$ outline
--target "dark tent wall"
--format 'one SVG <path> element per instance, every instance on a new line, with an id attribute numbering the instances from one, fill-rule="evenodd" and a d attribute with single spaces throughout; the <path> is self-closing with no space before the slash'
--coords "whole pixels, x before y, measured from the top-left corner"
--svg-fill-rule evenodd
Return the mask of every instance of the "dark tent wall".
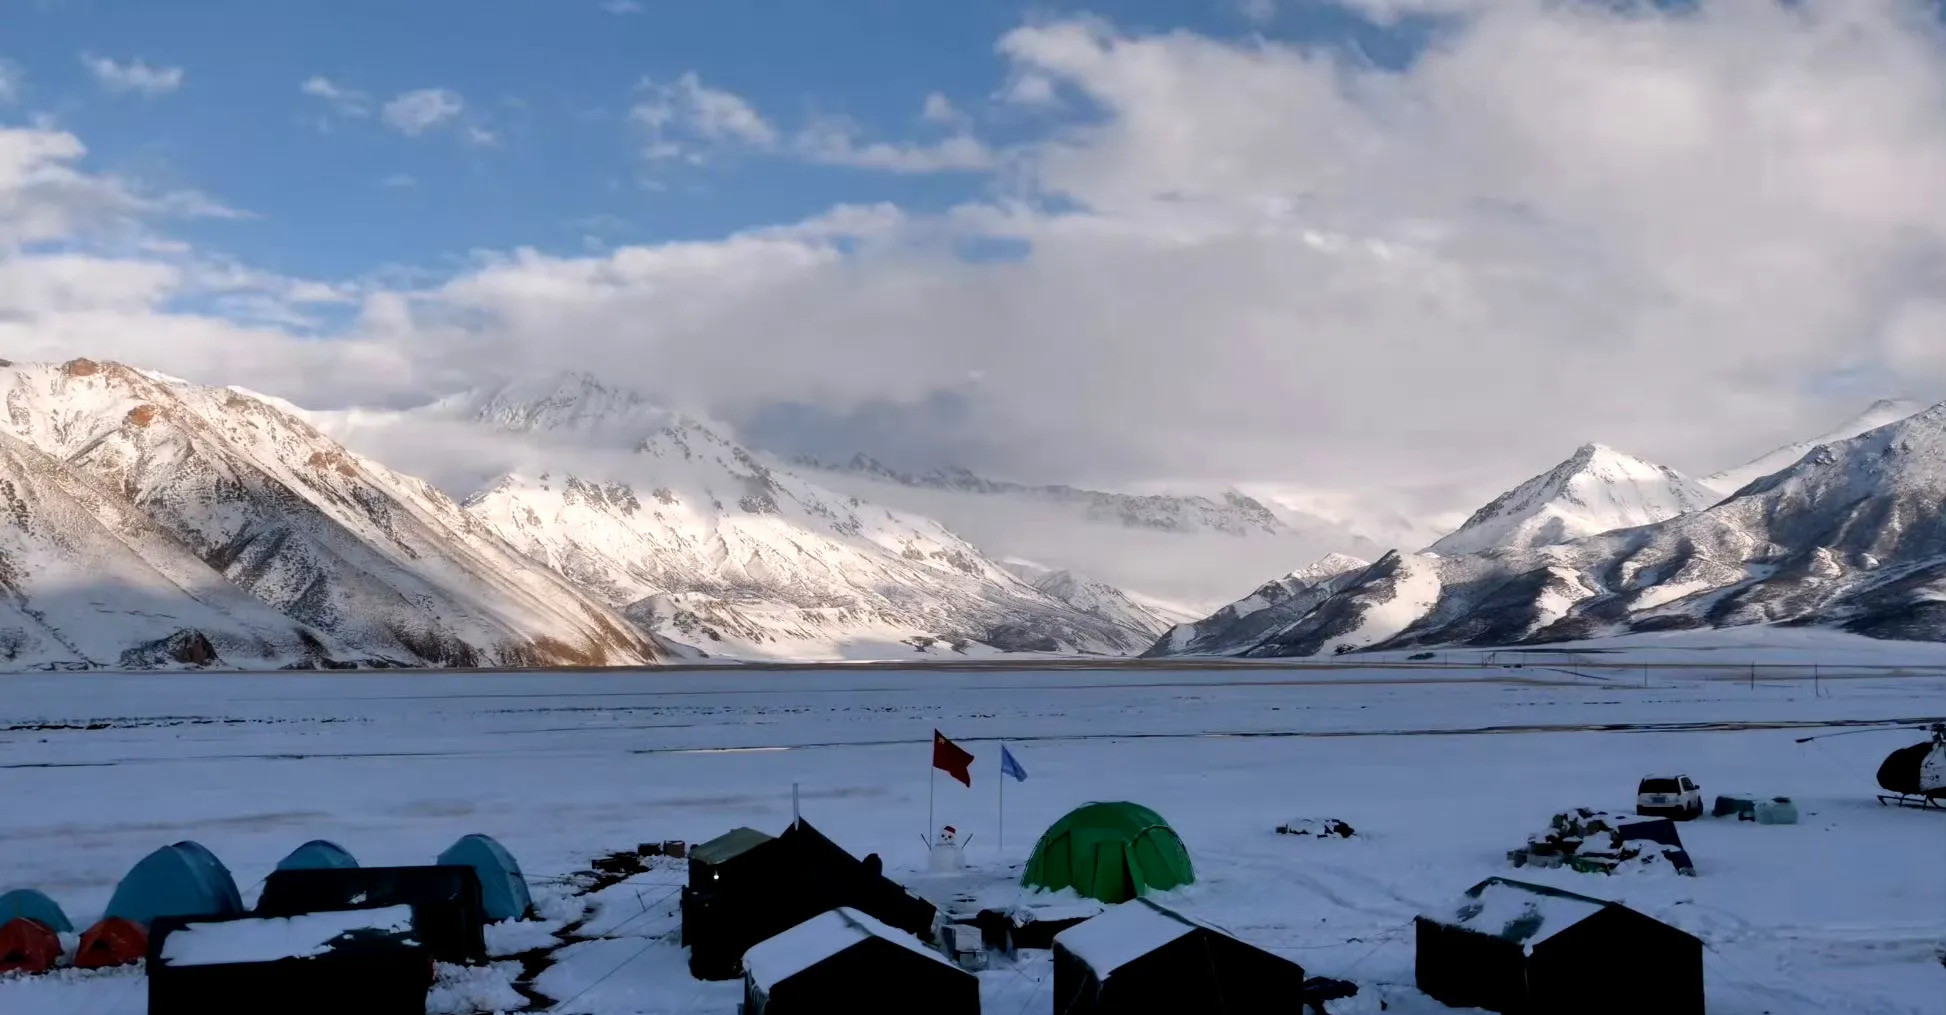
<path id="1" fill-rule="evenodd" d="M 1125 924 L 1112 932 L 1130 941 L 1165 941 L 1142 952 L 1104 962 L 1096 949 L 1085 948 L 1076 933 L 1089 927 L 1085 923 L 1054 938 L 1054 1010 L 1065 1015 L 1182 1015 L 1190 1012 L 1222 1015 L 1292 1012 L 1303 989 L 1305 972 L 1299 964 L 1237 939 L 1221 929 L 1199 923 L 1143 900 L 1135 900 L 1094 919 Z M 1167 931 L 1135 924 L 1150 917 L 1133 907 L 1144 907 L 1158 919 L 1181 923 L 1181 932 L 1170 939 Z"/>
<path id="2" fill-rule="evenodd" d="M 750 947 L 831 909 L 855 908 L 895 928 L 930 940 L 936 908 L 883 876 L 868 871 L 863 863 L 801 820 L 775 838 L 749 845 L 714 862 L 692 861 L 690 884 L 681 892 L 682 940 L 690 949 L 690 973 L 700 979 L 733 979 L 741 974 L 741 957 Z"/>
<path id="3" fill-rule="evenodd" d="M 1634 1015 L 1645 1012 L 1700 1015 L 1705 1011 L 1702 942 L 1693 936 L 1615 903 L 1540 886 L 1496 878 L 1471 888 L 1450 917 L 1443 913 L 1418 917 L 1415 969 L 1419 990 L 1449 1006 L 1482 1009 L 1513 1015 L 1553 1015 L 1559 1011 L 1590 1015 Z M 1482 908 L 1499 916 L 1484 922 L 1477 917 Z"/>

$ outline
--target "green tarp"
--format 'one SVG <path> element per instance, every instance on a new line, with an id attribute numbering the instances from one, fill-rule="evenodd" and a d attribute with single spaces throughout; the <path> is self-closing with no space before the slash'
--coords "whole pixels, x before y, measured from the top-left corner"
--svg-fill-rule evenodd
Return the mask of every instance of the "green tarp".
<path id="1" fill-rule="evenodd" d="M 1029 859 L 1022 884 L 1055 891 L 1071 887 L 1084 896 L 1111 904 L 1124 902 L 1153 890 L 1166 890 L 1194 881 L 1192 862 L 1177 833 L 1154 811 L 1130 802 L 1111 802 L 1086 804 L 1055 822 L 1042 836 Z"/>

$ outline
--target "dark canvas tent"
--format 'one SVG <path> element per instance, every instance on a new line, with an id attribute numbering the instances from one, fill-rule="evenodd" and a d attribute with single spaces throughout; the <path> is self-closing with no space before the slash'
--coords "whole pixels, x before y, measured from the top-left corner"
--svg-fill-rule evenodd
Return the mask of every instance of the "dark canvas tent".
<path id="1" fill-rule="evenodd" d="M 37 890 L 27 889 L 16 889 L 0 895 L 0 925 L 19 918 L 31 919 L 59 933 L 73 933 L 74 927 L 64 911 L 50 898 Z"/>
<path id="2" fill-rule="evenodd" d="M 831 909 L 854 908 L 902 931 L 930 939 L 936 908 L 856 859 L 801 819 L 774 839 L 744 828 L 699 846 L 691 852 L 689 884 L 681 891 L 682 942 L 690 948 L 690 972 L 699 979 L 731 979 L 741 975 L 741 957 L 751 946 Z"/>
<path id="3" fill-rule="evenodd" d="M 787 1015 L 844 1012 L 850 1015 L 904 1015 L 918 1011 L 934 1015 L 979 1015 L 979 980 L 920 943 L 915 937 L 851 908 L 839 908 L 820 914 L 750 948 L 744 957 L 745 979 L 744 1015 Z"/>
<path id="4" fill-rule="evenodd" d="M 1154 811 L 1131 802 L 1088 803 L 1057 820 L 1041 837 L 1030 856 L 1023 879 L 1023 885 L 1057 891 L 1071 887 L 1084 896 L 1108 903 L 1124 902 L 1152 890 L 1167 890 L 1195 880 L 1189 854 L 1175 831 Z"/>
<path id="5" fill-rule="evenodd" d="M 524 918 L 532 906 L 530 892 L 518 863 L 500 843 L 486 835 L 476 833 L 464 836 L 437 857 L 438 864 L 472 866 L 478 874 L 482 890 L 482 901 L 487 919 L 494 922 Z"/>
<path id="6" fill-rule="evenodd" d="M 1105 913 L 1060 933 L 1054 939 L 1054 1011 L 1071 1015 L 1179 1015 L 1188 1011 L 1215 1015 L 1294 1011 L 1304 986 L 1305 972 L 1298 964 L 1237 939 L 1228 932 L 1140 898 L 1111 908 Z"/>
<path id="7" fill-rule="evenodd" d="M 322 869 L 337 869 L 354 868 L 358 866 L 356 859 L 344 848 L 328 840 L 312 840 L 299 846 L 276 864 L 275 870 Z"/>
<path id="8" fill-rule="evenodd" d="M 1454 907 L 1417 918 L 1416 981 L 1421 991 L 1445 1004 L 1522 1015 L 1665 1012 L 1674 1015 L 1700 1015 L 1704 1010 L 1702 944 L 1699 939 L 1620 905 L 1556 889 L 1494 877 L 1469 889 Z"/>
<path id="9" fill-rule="evenodd" d="M 308 913 L 408 906 L 412 909 L 417 938 L 438 961 L 457 963 L 486 959 L 485 918 L 478 875 L 472 866 L 321 868 L 274 871 L 267 879 L 255 913 L 260 916 L 290 917 Z"/>
<path id="10" fill-rule="evenodd" d="M 149 1015 L 205 1015 L 217 1012 L 273 1011 L 293 1015 L 423 1015 L 433 970 L 428 953 L 417 940 L 411 907 L 329 911 L 286 917 L 238 917 L 221 920 L 160 919 L 148 955 Z"/>
<path id="11" fill-rule="evenodd" d="M 117 886 L 104 915 L 146 926 L 160 916 L 229 916 L 244 912 L 239 891 L 229 871 L 210 851 L 194 841 L 182 841 L 155 851 L 137 863 Z"/>

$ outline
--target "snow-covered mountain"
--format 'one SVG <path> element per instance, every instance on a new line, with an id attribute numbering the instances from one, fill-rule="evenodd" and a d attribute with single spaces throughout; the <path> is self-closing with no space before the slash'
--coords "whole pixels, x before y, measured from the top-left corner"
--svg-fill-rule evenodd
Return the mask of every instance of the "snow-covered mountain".
<path id="1" fill-rule="evenodd" d="M 1432 544 L 1427 551 L 1444 556 L 1461 555 L 1501 547 L 1529 548 L 1569 541 L 1605 531 L 1650 524 L 1707 507 L 1720 499 L 1713 491 L 1674 470 L 1620 452 L 1600 444 L 1586 444 L 1554 468 L 1519 485 L 1478 510 L 1460 528 Z"/>
<path id="2" fill-rule="evenodd" d="M 388 665 L 510 666 L 635 664 L 658 659 L 662 650 L 616 613 L 517 551 L 431 486 L 352 453 L 278 405 L 240 390 L 203 387 L 116 364 L 77 359 L 61 365 L 11 365 L 0 369 L 0 395 L 7 409 L 0 429 L 117 499 L 100 501 L 100 517 L 109 517 L 122 503 L 226 583 L 268 609 L 248 616 L 224 606 L 254 630 L 265 627 L 264 615 L 285 617 L 268 650 L 221 656 L 224 663 L 251 664 L 274 657 Z M 119 587 L 140 581 L 139 570 L 104 574 L 101 584 Z M 20 527 L 54 524 L 23 508 L 13 519 Z M 23 609 L 38 610 L 43 596 L 28 594 Z M 276 648 L 281 639 L 301 642 L 297 651 Z M 138 527 L 132 520 L 114 523 L 118 530 Z M 193 627 L 213 643 L 216 632 Z"/>
<path id="3" fill-rule="evenodd" d="M 1137 494 L 1091 490 L 1061 484 L 1037 485 L 985 478 L 961 467 L 911 473 L 894 469 L 860 453 L 843 465 L 833 465 L 800 456 L 792 464 L 824 472 L 848 473 L 901 486 L 983 495 L 1030 499 L 1079 507 L 1090 520 L 1130 528 L 1179 533 L 1214 532 L 1240 536 L 1256 533 L 1276 535 L 1288 528 L 1268 506 L 1235 490 L 1225 490 L 1219 500 L 1199 495 Z"/>
<path id="4" fill-rule="evenodd" d="M 1007 569 L 1043 593 L 1088 614 L 1096 616 L 1122 627 L 1143 632 L 1153 637 L 1194 616 L 1194 612 L 1179 606 L 1141 596 L 1066 569 L 1051 569 L 1033 562 L 1016 559 L 1001 562 Z"/>
<path id="5" fill-rule="evenodd" d="M 1791 466 L 1814 448 L 1829 443 L 1846 440 L 1921 412 L 1927 407 L 1924 403 L 1907 400 L 1882 399 L 1875 402 L 1863 412 L 1825 433 L 1807 440 L 1790 443 L 1739 466 L 1702 477 L 1700 483 L 1723 496 L 1735 493 L 1750 483 Z"/>
<path id="6" fill-rule="evenodd" d="M 758 458 L 711 424 L 674 413 L 585 376 L 569 375 L 467 393 L 398 415 L 396 425 L 413 434 L 432 424 L 456 425 L 495 438 L 473 444 L 487 455 L 507 452 L 523 436 L 533 442 L 518 453 L 530 460 L 557 460 L 561 468 L 507 473 L 466 499 L 465 511 L 482 525 L 649 629 L 717 655 L 820 658 L 948 649 L 1129 654 L 1145 647 L 1155 634 L 1154 622 L 1073 605 L 1020 579 L 934 520 L 831 492 Z M 588 448 L 623 448 L 627 454 L 589 455 Z M 371 437 L 375 421 L 368 413 L 358 424 Z"/>
<path id="7" fill-rule="evenodd" d="M 1632 632 L 1765 624 L 1823 625 L 1888 639 L 1946 640 L 1946 403 L 1853 438 L 1820 446 L 1786 469 L 1751 483 L 1720 504 L 1654 524 L 1541 547 L 1506 547 L 1452 557 L 1387 555 L 1286 628 L 1233 655 L 1300 656 L 1354 649 L 1563 641 Z"/>
<path id="8" fill-rule="evenodd" d="M 841 467 L 820 467 L 808 473 L 820 486 L 936 519 L 996 557 L 1031 560 L 1053 569 L 1069 571 L 1202 614 L 1261 582 L 1265 560 L 1298 563 L 1334 551 L 1377 554 L 1384 548 L 1345 525 L 1230 489 L 1206 493 L 1123 493 L 1055 485 L 1031 485 L 982 477 L 962 470 L 943 470 L 922 475 L 899 472 L 859 455 Z"/>
<path id="9" fill-rule="evenodd" d="M 1369 566 L 1369 562 L 1335 552 L 1284 577 L 1266 583 L 1242 599 L 1225 606 L 1201 620 L 1176 625 L 1144 654 L 1150 657 L 1181 655 L 1230 655 L 1245 651 L 1299 620 Z"/>
<path id="10" fill-rule="evenodd" d="M 0 629 L 0 669 L 104 667 L 139 668 L 217 664 L 269 668 L 323 661 L 333 653 L 327 637 L 275 612 L 230 583 L 119 494 L 6 432 L 0 432 Z"/>

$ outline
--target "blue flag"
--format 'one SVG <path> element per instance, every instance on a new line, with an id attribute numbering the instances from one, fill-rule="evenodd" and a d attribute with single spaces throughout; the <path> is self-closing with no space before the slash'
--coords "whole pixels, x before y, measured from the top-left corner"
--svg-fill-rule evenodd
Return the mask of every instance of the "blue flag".
<path id="1" fill-rule="evenodd" d="M 1001 751 L 1001 773 L 1023 782 L 1027 777 L 1027 773 L 1007 748 L 1003 745 Z"/>

